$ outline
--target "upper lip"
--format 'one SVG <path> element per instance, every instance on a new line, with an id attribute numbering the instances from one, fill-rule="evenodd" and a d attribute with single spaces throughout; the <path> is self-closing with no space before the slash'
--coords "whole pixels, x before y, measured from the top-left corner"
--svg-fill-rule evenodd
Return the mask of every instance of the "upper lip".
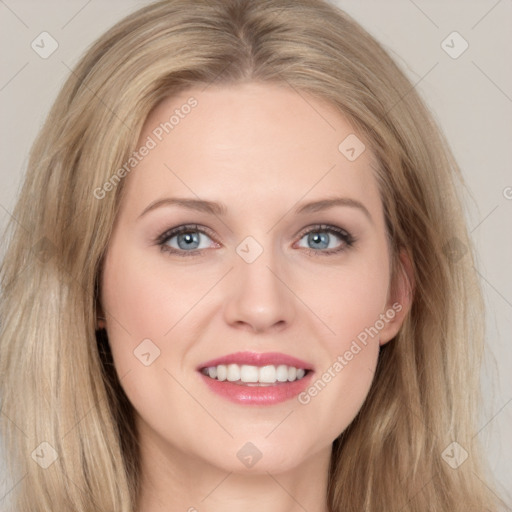
<path id="1" fill-rule="evenodd" d="M 312 370 L 312 365 L 300 359 L 283 353 L 273 352 L 258 353 L 254 352 L 245 351 L 233 353 L 213 359 L 201 364 L 197 369 L 200 370 L 204 368 L 212 367 L 224 364 L 232 364 L 260 366 L 273 365 L 285 365 L 308 370 Z"/>

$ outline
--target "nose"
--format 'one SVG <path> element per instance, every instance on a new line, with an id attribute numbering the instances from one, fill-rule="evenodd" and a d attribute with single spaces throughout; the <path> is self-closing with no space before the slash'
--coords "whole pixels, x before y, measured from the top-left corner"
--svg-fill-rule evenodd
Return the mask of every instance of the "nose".
<path id="1" fill-rule="evenodd" d="M 296 314 L 296 302 L 294 294 L 286 279 L 287 275 L 284 269 L 284 265 L 278 264 L 277 259 L 270 254 L 271 251 L 265 251 L 253 262 L 249 263 L 236 256 L 235 267 L 230 274 L 230 281 L 226 284 L 228 295 L 224 309 L 225 320 L 230 326 L 240 329 L 256 332 L 283 330 L 293 322 Z"/>

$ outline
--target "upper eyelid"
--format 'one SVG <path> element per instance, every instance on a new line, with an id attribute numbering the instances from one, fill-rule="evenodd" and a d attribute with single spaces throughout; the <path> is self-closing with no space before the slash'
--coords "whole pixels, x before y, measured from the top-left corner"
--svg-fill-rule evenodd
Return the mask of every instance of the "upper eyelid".
<path id="1" fill-rule="evenodd" d="M 296 236 L 302 236 L 312 231 L 328 231 L 333 232 L 340 235 L 339 231 L 343 232 L 348 236 L 352 236 L 350 232 L 344 228 L 337 226 L 332 225 L 323 223 L 319 224 L 313 224 L 306 227 L 300 230 Z"/>
<path id="2" fill-rule="evenodd" d="M 184 224 L 168 229 L 158 236 L 156 240 L 157 242 L 164 241 L 177 235 L 182 233 L 179 231 L 196 231 L 204 233 L 213 238 L 215 237 L 212 235 L 213 231 L 206 227 L 199 224 Z"/>

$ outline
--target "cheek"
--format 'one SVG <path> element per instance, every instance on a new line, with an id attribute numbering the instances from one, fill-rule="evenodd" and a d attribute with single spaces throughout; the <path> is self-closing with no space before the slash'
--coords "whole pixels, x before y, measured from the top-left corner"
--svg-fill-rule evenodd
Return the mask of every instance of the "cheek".
<path id="1" fill-rule="evenodd" d="M 324 293 L 312 293 L 311 310 L 318 311 L 320 316 L 334 333 L 328 333 L 321 338 L 326 355 L 324 365 L 318 369 L 316 378 L 299 398 L 299 402 L 309 411 L 308 415 L 327 428 L 332 439 L 338 436 L 352 421 L 363 404 L 372 383 L 379 352 L 379 334 L 384 324 L 380 316 L 385 313 L 389 280 L 388 257 L 378 257 L 383 252 L 375 251 L 368 258 L 362 259 L 357 263 L 331 274 L 329 280 L 324 280 Z"/>
<path id="2" fill-rule="evenodd" d="M 381 314 L 385 312 L 389 283 L 388 257 L 379 257 L 380 252 L 376 250 L 363 257 L 359 260 L 330 271 L 326 276 L 322 277 L 323 287 L 315 287 L 314 293 L 309 293 L 311 309 L 324 319 L 330 331 L 325 337 L 329 352 L 332 356 L 347 349 L 353 339 L 376 324 Z M 378 336 L 372 329 L 373 337 L 378 341 Z M 357 260 L 360 256 L 356 255 L 353 259 Z"/>
<path id="3" fill-rule="evenodd" d="M 103 291 L 103 301 L 107 315 L 112 317 L 109 323 L 109 335 L 119 334 L 119 338 L 129 336 L 133 342 L 146 338 L 160 340 L 185 314 L 197 301 L 200 288 L 189 275 L 179 271 L 169 274 L 167 266 L 149 266 L 147 255 L 145 259 L 133 250 L 131 253 L 113 250 L 107 259 L 102 287 Z"/>
<path id="4" fill-rule="evenodd" d="M 189 302 L 183 299 L 182 283 L 174 281 L 170 283 L 156 267 L 149 268 L 147 263 L 134 251 L 124 250 L 123 245 L 119 242 L 112 245 L 105 262 L 102 284 L 102 302 L 107 320 L 108 338 L 116 370 L 122 386 L 134 408 L 145 418 L 159 418 L 168 421 L 161 407 L 169 402 L 169 396 L 180 396 L 179 389 L 175 389 L 172 379 L 165 371 L 167 367 L 169 349 L 164 336 L 179 320 L 184 314 L 184 303 Z"/>
<path id="5" fill-rule="evenodd" d="M 151 358 L 155 358 L 162 347 L 161 339 L 163 335 L 172 326 L 173 318 L 162 312 L 162 287 L 158 285 L 156 278 L 144 262 L 134 256 L 134 253 L 123 249 L 123 245 L 118 242 L 111 245 L 105 261 L 102 284 L 102 303 L 107 321 L 107 333 L 117 372 L 120 378 L 133 371 L 130 380 L 143 369 L 148 370 L 158 367 L 158 358 L 147 369 L 136 356 L 149 352 Z M 151 372 L 146 371 L 144 379 L 151 378 Z M 139 355 L 139 347 L 145 347 Z"/>

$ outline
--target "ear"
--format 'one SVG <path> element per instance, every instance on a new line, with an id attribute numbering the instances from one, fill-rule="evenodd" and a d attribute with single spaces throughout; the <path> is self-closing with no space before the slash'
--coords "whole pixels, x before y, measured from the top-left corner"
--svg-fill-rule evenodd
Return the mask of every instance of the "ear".
<path id="1" fill-rule="evenodd" d="M 383 345 L 395 337 L 403 323 L 406 316 L 410 310 L 412 305 L 415 284 L 413 266 L 410 258 L 405 249 L 401 249 L 399 255 L 399 260 L 396 266 L 396 271 L 391 282 L 385 312 L 381 317 L 385 322 L 385 326 L 380 332 L 379 344 Z"/>

